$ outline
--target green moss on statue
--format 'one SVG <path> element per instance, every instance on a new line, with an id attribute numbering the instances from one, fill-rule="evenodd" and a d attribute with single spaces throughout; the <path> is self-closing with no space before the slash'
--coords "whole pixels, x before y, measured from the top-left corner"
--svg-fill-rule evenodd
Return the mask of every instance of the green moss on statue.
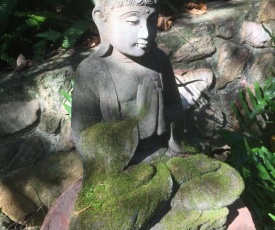
<path id="1" fill-rule="evenodd" d="M 155 167 L 151 166 L 148 164 L 140 164 L 122 173 L 118 176 L 108 178 L 104 181 L 96 185 L 84 184 L 84 187 L 81 192 L 75 208 L 75 215 L 72 220 L 71 229 L 104 229 L 108 230 L 113 229 L 140 229 L 149 221 L 164 204 L 166 204 L 171 196 L 173 189 L 172 179 L 169 171 L 164 164 L 161 163 Z"/>
<path id="2" fill-rule="evenodd" d="M 101 176 L 106 177 L 106 175 L 110 175 L 117 174 L 123 171 L 123 169 L 129 162 L 133 156 L 135 150 L 137 146 L 138 142 L 137 119 L 128 119 L 130 120 L 111 122 L 102 122 L 92 126 L 81 133 L 81 141 L 82 157 L 86 176 L 89 176 L 90 179 L 101 179 Z"/>

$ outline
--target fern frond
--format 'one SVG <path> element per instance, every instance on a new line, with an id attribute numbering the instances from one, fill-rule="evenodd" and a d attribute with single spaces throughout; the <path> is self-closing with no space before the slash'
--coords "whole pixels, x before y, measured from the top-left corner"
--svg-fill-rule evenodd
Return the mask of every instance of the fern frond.
<path id="1" fill-rule="evenodd" d="M 34 12 L 31 11 L 27 12 L 15 12 L 14 15 L 18 17 L 34 18 L 35 19 L 40 20 L 47 19 L 47 21 L 51 21 L 55 23 L 56 24 L 63 22 L 69 23 L 73 23 L 75 21 L 71 19 L 71 18 L 57 14 L 45 11 L 36 11 Z"/>
<path id="2" fill-rule="evenodd" d="M 81 21 L 76 21 L 72 26 L 65 31 L 63 35 L 64 37 L 63 43 L 62 44 L 62 48 L 66 49 L 70 48 L 76 43 L 80 36 L 90 28 L 90 24 L 88 21 L 80 20 Z"/>
<path id="3" fill-rule="evenodd" d="M 7 27 L 9 20 L 10 15 L 12 15 L 14 11 L 15 10 L 18 3 L 17 0 L 1 0 L 0 3 L 0 35 L 4 33 Z"/>
<path id="4" fill-rule="evenodd" d="M 15 59 L 9 56 L 8 52 L 9 46 L 10 48 L 10 43 L 15 39 L 15 35 L 13 34 L 3 34 L 5 35 L 1 38 L 0 49 L 0 60 L 1 60 L 7 63 L 12 66 L 15 66 Z"/>
<path id="5" fill-rule="evenodd" d="M 35 57 L 34 57 L 35 59 L 40 61 L 44 60 L 44 57 L 46 53 L 47 49 L 47 41 L 46 39 L 42 39 L 40 40 L 36 43 L 33 46 L 33 50 Z"/>
<path id="6" fill-rule="evenodd" d="M 50 41 L 55 42 L 60 38 L 62 37 L 62 34 L 57 31 L 51 30 L 41 33 L 39 33 L 35 36 L 37 37 L 44 38 Z"/>

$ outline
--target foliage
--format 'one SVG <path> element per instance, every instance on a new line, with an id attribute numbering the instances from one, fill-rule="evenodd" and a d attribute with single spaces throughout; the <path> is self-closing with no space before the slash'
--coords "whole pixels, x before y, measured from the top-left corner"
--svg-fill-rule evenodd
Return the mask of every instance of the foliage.
<path id="1" fill-rule="evenodd" d="M 269 31 L 262 23 L 262 26 L 265 31 L 265 33 L 266 31 L 272 40 L 273 42 L 273 46 L 275 43 L 275 35 L 272 34 L 271 31 Z"/>
<path id="2" fill-rule="evenodd" d="M 170 0 L 162 0 L 161 4 L 163 8 L 167 8 L 173 12 L 176 13 L 174 12 L 178 12 L 178 10 L 175 5 L 175 2 L 174 2 Z"/>
<path id="3" fill-rule="evenodd" d="M 228 162 L 240 172 L 245 181 L 246 187 L 242 198 L 251 210 L 254 216 L 266 229 L 275 227 L 275 223 L 269 223 L 270 218 L 267 214 L 275 212 L 275 155 L 274 150 L 270 141 L 274 134 L 275 96 L 275 78 L 270 76 L 264 83 L 262 88 L 257 81 L 254 85 L 254 93 L 249 87 L 244 91 L 239 92 L 236 103 L 232 104 L 232 108 L 239 124 L 239 128 L 234 131 L 222 130 L 221 133 L 227 141 L 227 143 L 231 148 L 231 153 L 229 157 Z"/>
<path id="4" fill-rule="evenodd" d="M 90 31 L 93 24 L 90 18 L 90 14 L 93 7 L 91 0 L 81 0 L 78 2 L 71 0 L 52 0 L 48 1 L 44 0 L 40 1 L 22 0 L 0 0 L 0 61 L 5 62 L 12 66 L 15 66 L 15 60 L 21 52 L 25 56 L 35 56 L 36 59 L 40 60 L 44 59 L 48 51 L 56 49 L 60 47 L 66 49 L 73 47 L 83 34 Z"/>
<path id="5" fill-rule="evenodd" d="M 64 97 L 65 103 L 64 101 L 63 105 L 65 109 L 68 113 L 68 114 L 71 119 L 72 111 L 72 97 L 71 95 L 74 83 L 74 81 L 72 78 L 71 83 L 71 90 L 67 91 L 63 90 L 60 91 L 61 95 Z"/>

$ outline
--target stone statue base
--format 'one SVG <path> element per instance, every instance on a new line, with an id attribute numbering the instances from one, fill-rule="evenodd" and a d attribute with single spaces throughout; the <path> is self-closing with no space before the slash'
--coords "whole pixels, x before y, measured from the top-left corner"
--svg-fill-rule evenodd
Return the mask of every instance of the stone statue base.
<path id="1" fill-rule="evenodd" d="M 224 163 L 209 158 L 203 155 L 198 154 L 184 158 L 175 157 L 168 160 L 164 160 L 153 164 L 143 163 L 130 167 L 126 171 L 112 175 L 106 175 L 105 179 L 95 183 L 91 183 L 92 178 L 86 178 L 83 184 L 83 187 L 79 194 L 71 219 L 70 229 L 76 230 L 101 229 L 150 229 L 154 230 L 195 229 L 225 229 L 228 212 L 227 206 L 234 202 L 239 196 L 243 189 L 244 185 L 240 176 L 234 169 Z"/>

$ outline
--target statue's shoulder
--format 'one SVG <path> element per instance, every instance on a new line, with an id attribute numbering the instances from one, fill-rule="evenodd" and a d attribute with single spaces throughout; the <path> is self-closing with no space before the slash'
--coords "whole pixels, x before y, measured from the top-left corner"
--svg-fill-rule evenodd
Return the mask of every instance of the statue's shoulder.
<path id="1" fill-rule="evenodd" d="M 78 66 L 76 72 L 76 77 L 79 78 L 86 79 L 87 81 L 87 77 L 89 79 L 95 79 L 100 77 L 100 73 L 102 73 L 102 71 L 106 70 L 106 67 L 101 57 L 100 57 L 95 54 L 93 54 L 83 60 Z"/>

